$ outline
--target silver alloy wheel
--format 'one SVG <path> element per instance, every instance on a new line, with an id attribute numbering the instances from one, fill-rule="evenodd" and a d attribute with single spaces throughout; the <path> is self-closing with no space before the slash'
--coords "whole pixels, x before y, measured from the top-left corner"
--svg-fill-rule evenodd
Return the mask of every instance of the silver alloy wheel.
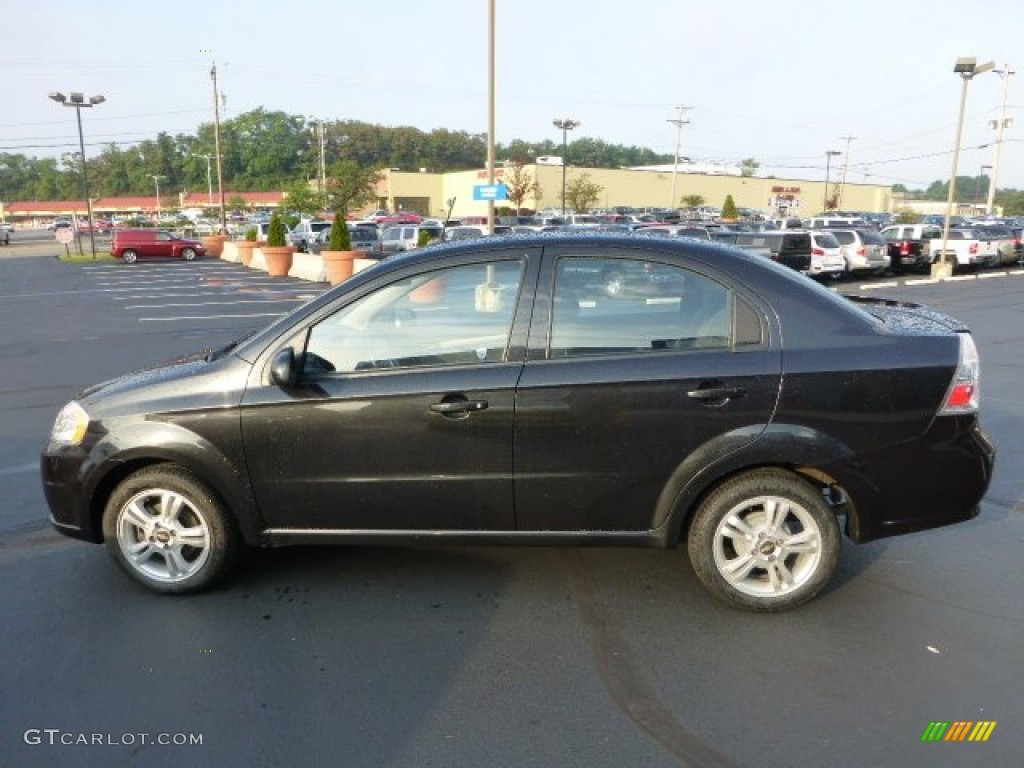
<path id="1" fill-rule="evenodd" d="M 815 575 L 822 560 L 822 533 L 813 517 L 803 506 L 791 499 L 778 496 L 766 495 L 747 499 L 733 507 L 722 518 L 713 533 L 713 551 L 714 563 L 722 578 L 737 591 L 753 597 L 783 597 L 798 590 Z"/>
<path id="2" fill-rule="evenodd" d="M 201 570 L 211 555 L 211 533 L 208 521 L 186 497 L 175 491 L 159 488 L 150 488 L 135 494 L 122 506 L 117 515 L 116 530 L 118 545 L 127 564 L 147 579 L 170 584 L 184 581 Z"/>
<path id="3" fill-rule="evenodd" d="M 196 256 L 195 250 L 191 248 L 186 248 L 182 250 L 181 255 L 182 259 L 188 261 L 194 260 Z"/>
<path id="4" fill-rule="evenodd" d="M 124 251 L 122 255 L 123 261 L 127 263 L 134 263 L 137 259 L 137 255 L 136 251 L 128 249 Z"/>

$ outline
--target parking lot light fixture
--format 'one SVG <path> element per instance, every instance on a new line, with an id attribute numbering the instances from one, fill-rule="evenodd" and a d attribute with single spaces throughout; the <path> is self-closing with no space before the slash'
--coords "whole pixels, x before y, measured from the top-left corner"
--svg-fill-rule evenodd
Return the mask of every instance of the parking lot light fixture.
<path id="1" fill-rule="evenodd" d="M 160 192 L 159 180 L 166 177 L 162 175 L 149 174 L 150 178 L 154 179 L 156 192 L 156 201 L 157 223 L 158 227 L 162 216 Z"/>
<path id="2" fill-rule="evenodd" d="M 828 204 L 829 197 L 828 194 L 828 190 L 830 178 L 830 165 L 832 157 L 842 154 L 840 151 L 834 150 L 827 150 L 825 154 L 826 156 L 826 167 L 824 191 L 823 212 L 827 213 L 829 209 Z"/>
<path id="3" fill-rule="evenodd" d="M 553 119 L 553 125 L 562 131 L 563 135 L 562 168 L 562 216 L 565 217 L 566 213 L 566 179 L 567 157 L 567 132 L 580 126 L 580 122 L 573 119 L 565 118 Z"/>
<path id="4" fill-rule="evenodd" d="M 84 197 L 86 202 L 92 258 L 96 259 L 96 252 L 93 215 L 88 183 L 81 116 L 81 108 L 90 108 L 105 101 L 105 97 L 99 94 L 91 96 L 86 100 L 82 92 L 70 92 L 68 97 L 64 93 L 55 91 L 48 94 L 49 98 L 66 107 L 70 107 L 76 109 L 76 114 L 80 148 L 80 152 Z M 81 245 L 79 239 L 79 249 L 81 252 Z"/>
<path id="5" fill-rule="evenodd" d="M 977 75 L 993 70 L 995 65 L 993 61 L 978 65 L 975 57 L 961 57 L 956 60 L 953 72 L 961 76 L 962 85 L 958 121 L 953 153 L 952 168 L 948 191 L 944 220 L 941 246 L 937 260 L 931 266 L 931 277 L 948 277 L 952 275 L 952 263 L 948 260 L 946 251 L 949 234 L 953 203 L 955 196 L 956 181 L 969 81 Z"/>

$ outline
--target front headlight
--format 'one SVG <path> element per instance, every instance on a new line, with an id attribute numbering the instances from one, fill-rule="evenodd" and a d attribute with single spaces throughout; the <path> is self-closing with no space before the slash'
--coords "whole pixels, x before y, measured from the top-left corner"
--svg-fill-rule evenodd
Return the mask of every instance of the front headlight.
<path id="1" fill-rule="evenodd" d="M 57 416 L 51 432 L 51 442 L 66 445 L 79 445 L 84 438 L 89 424 L 89 417 L 85 410 L 75 401 L 71 401 L 63 407 Z"/>

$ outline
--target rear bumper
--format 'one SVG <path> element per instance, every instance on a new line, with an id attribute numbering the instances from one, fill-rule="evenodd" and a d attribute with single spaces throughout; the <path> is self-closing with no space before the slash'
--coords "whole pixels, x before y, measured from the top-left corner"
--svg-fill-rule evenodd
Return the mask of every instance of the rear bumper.
<path id="1" fill-rule="evenodd" d="M 846 533 L 857 543 L 963 522 L 977 516 L 980 502 L 989 488 L 997 449 L 978 424 L 976 416 L 948 416 L 937 418 L 926 433 L 908 445 L 904 443 L 822 469 L 839 479 L 851 501 Z"/>

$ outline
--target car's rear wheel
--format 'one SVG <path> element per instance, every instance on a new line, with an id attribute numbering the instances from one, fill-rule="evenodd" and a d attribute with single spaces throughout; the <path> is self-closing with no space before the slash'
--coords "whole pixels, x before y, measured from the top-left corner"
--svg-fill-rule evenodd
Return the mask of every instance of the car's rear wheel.
<path id="1" fill-rule="evenodd" d="M 127 263 L 133 263 L 137 261 L 138 256 L 136 251 L 130 249 L 123 251 L 122 257 L 123 261 Z"/>
<path id="2" fill-rule="evenodd" d="M 801 605 L 811 599 L 828 583 L 838 563 L 840 547 L 839 526 L 835 515 L 819 488 L 789 471 L 773 469 L 759 469 L 727 480 L 711 492 L 698 509 L 689 531 L 688 550 L 695 572 L 706 587 L 717 597 L 736 606 L 757 611 L 781 611 Z"/>
<path id="3" fill-rule="evenodd" d="M 196 257 L 196 252 L 193 248 L 187 247 L 182 250 L 180 255 L 183 260 L 190 261 L 194 260 Z"/>
<path id="4" fill-rule="evenodd" d="M 237 557 L 241 546 L 240 536 L 225 506 L 211 488 L 187 471 L 174 465 L 161 465 L 141 470 L 131 475 L 118 486 L 108 501 L 103 516 L 103 530 L 106 546 L 116 562 L 133 578 L 152 590 L 163 593 L 192 593 L 211 586 L 226 574 Z"/>

